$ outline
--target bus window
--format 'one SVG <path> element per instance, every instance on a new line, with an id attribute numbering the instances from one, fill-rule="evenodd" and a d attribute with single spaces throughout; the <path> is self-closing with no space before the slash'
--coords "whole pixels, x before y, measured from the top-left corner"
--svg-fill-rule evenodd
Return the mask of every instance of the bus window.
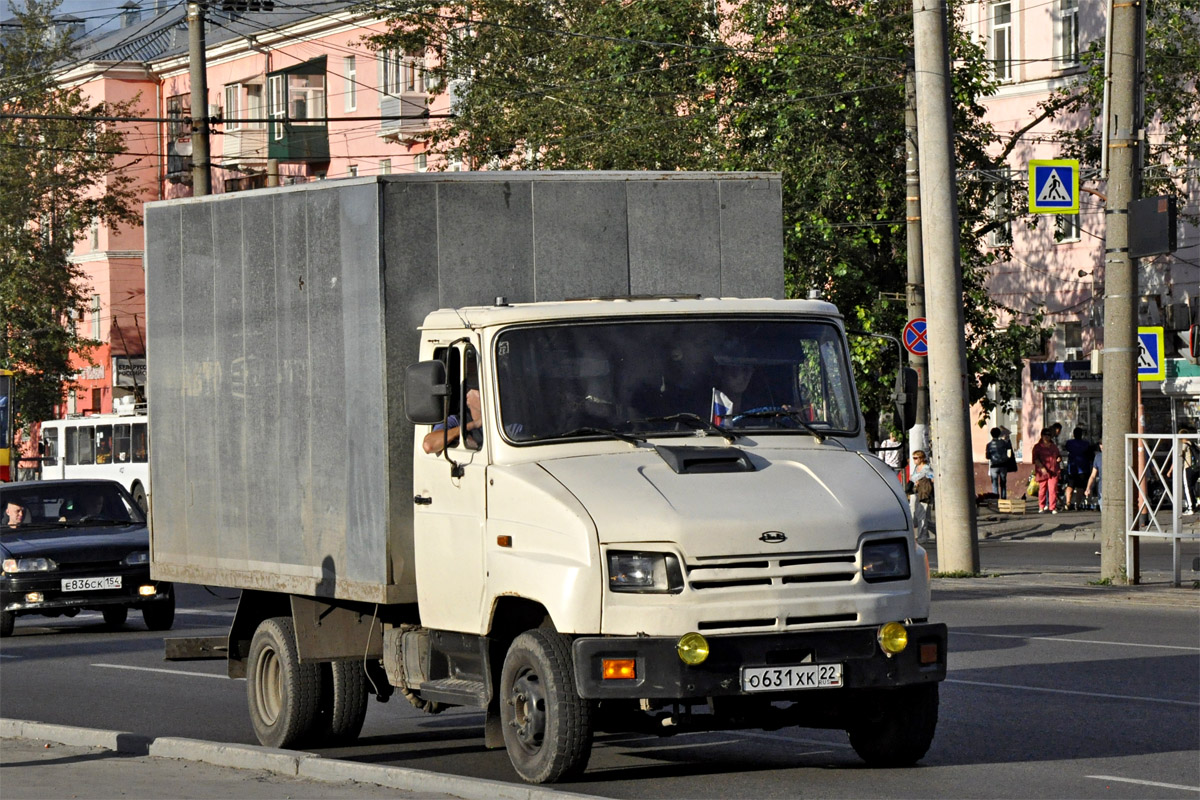
<path id="1" fill-rule="evenodd" d="M 111 463 L 112 457 L 112 425 L 98 425 L 95 429 L 95 464 L 106 464 Z"/>
<path id="2" fill-rule="evenodd" d="M 42 456 L 43 460 L 42 462 L 43 466 L 56 466 L 58 454 L 58 429 L 51 428 L 42 430 L 43 451 Z"/>
<path id="3" fill-rule="evenodd" d="M 113 427 L 113 448 L 114 460 L 119 463 L 127 463 L 130 459 L 130 424 L 118 424 Z"/>
<path id="4" fill-rule="evenodd" d="M 90 465 L 94 463 L 95 449 L 95 429 L 91 426 L 78 427 L 78 441 L 77 446 L 78 464 L 83 465 Z"/>
<path id="5" fill-rule="evenodd" d="M 64 462 L 67 466 L 78 464 L 78 429 L 75 427 L 65 428 L 65 457 Z"/>
<path id="6" fill-rule="evenodd" d="M 132 426 L 132 444 L 133 462 L 138 463 L 146 463 L 148 460 L 148 449 L 147 426 L 145 423 L 134 423 Z"/>

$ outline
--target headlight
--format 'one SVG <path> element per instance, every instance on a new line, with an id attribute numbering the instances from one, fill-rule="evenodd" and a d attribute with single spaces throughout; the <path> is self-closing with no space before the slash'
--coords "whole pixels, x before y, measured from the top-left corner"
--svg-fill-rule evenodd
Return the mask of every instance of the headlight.
<path id="1" fill-rule="evenodd" d="M 683 590 L 683 579 L 678 559 L 673 554 L 659 553 L 625 552 L 609 551 L 608 556 L 609 586 L 612 591 L 638 593 L 677 593 Z"/>
<path id="2" fill-rule="evenodd" d="M 149 563 L 149 555 L 148 551 L 136 551 L 129 554 L 121 563 L 128 566 L 144 565 Z"/>
<path id="3" fill-rule="evenodd" d="M 3 572 L 11 574 L 18 573 L 46 571 L 56 570 L 58 566 L 51 558 L 36 557 L 35 558 L 5 559 L 2 565 Z"/>
<path id="4" fill-rule="evenodd" d="M 877 582 L 909 579 L 910 575 L 907 540 L 902 539 L 881 541 L 873 541 L 865 543 L 862 548 L 862 576 L 868 582 Z"/>

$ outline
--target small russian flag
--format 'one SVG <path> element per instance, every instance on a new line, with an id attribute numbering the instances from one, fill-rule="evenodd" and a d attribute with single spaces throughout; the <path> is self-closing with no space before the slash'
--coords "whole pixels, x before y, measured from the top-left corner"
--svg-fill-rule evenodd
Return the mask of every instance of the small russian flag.
<path id="1" fill-rule="evenodd" d="M 714 387 L 712 391 L 712 421 L 714 425 L 720 426 L 724 426 L 726 417 L 731 416 L 733 409 L 733 402 L 727 395 Z"/>

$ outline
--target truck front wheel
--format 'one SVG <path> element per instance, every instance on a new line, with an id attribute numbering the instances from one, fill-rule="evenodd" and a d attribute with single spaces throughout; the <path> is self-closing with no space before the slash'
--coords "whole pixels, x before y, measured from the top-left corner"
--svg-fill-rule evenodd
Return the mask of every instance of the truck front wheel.
<path id="1" fill-rule="evenodd" d="M 569 639 L 561 634 L 543 629 L 534 629 L 519 635 L 510 646 L 502 669 L 500 691 L 500 712 L 506 749 L 517 774 L 530 783 L 553 782 L 581 774 L 586 767 L 590 755 L 592 740 L 591 704 L 578 696 L 575 686 Z"/>
<path id="2" fill-rule="evenodd" d="M 911 766 L 926 754 L 932 742 L 937 722 L 939 702 L 938 684 L 932 683 L 887 690 L 864 690 L 856 714 L 859 719 L 848 731 L 851 745 L 858 755 L 871 767 L 898 767 Z"/>
<path id="3" fill-rule="evenodd" d="M 260 623 L 251 640 L 247 663 L 247 696 L 251 720 L 257 737 L 263 746 L 288 749 L 314 731 L 319 709 L 320 673 L 319 664 L 301 664 L 297 653 L 293 622 L 289 617 L 272 617 Z"/>

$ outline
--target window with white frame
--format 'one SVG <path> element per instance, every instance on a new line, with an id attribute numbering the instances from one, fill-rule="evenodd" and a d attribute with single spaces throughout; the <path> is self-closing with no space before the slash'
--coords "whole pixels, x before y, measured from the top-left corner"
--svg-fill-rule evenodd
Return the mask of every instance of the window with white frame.
<path id="1" fill-rule="evenodd" d="M 91 314 L 91 338 L 96 339 L 100 339 L 101 333 L 101 298 L 100 294 L 93 294 L 91 298 L 91 304 L 90 308 Z"/>
<path id="2" fill-rule="evenodd" d="M 392 174 L 392 163 L 391 159 L 382 159 L 379 163 L 379 174 L 384 175 Z"/>
<path id="3" fill-rule="evenodd" d="M 358 166 L 354 164 L 348 165 L 348 173 L 349 177 L 358 177 Z"/>
<path id="4" fill-rule="evenodd" d="M 427 165 L 427 153 L 420 153 L 415 156 L 415 167 L 417 172 L 426 172 L 428 168 Z"/>
<path id="5" fill-rule="evenodd" d="M 242 119 L 241 106 L 241 100 L 242 84 L 227 84 L 224 88 L 224 106 L 225 132 L 231 132 L 239 130 L 240 124 L 237 120 Z"/>
<path id="6" fill-rule="evenodd" d="M 402 51 L 392 50 L 381 53 L 382 90 L 384 94 L 393 96 L 421 91 L 425 91 L 423 60 L 405 55 Z"/>
<path id="7" fill-rule="evenodd" d="M 288 119 L 293 124 L 316 125 L 324 124 L 326 114 L 325 105 L 325 75 L 291 74 L 287 76 Z"/>
<path id="8" fill-rule="evenodd" d="M 93 217 L 91 221 L 90 230 L 90 245 L 93 252 L 99 248 L 100 230 L 100 217 Z"/>
<path id="9" fill-rule="evenodd" d="M 345 85 L 344 94 L 344 111 L 355 111 L 357 108 L 357 81 L 356 60 L 356 56 L 346 56 L 343 60 L 343 68 Z"/>
<path id="10" fill-rule="evenodd" d="M 1013 80 L 1013 51 L 1012 6 L 1011 2 L 993 3 L 991 9 L 991 29 L 990 44 L 993 67 L 993 75 L 996 80 L 1004 82 Z"/>
<path id="11" fill-rule="evenodd" d="M 1060 69 L 1076 66 L 1079 62 L 1079 0 L 1055 0 L 1055 55 Z"/>
<path id="12" fill-rule="evenodd" d="M 246 101 L 244 106 L 246 118 L 253 120 L 262 120 L 264 115 L 263 88 L 260 84 L 248 84 L 244 86 L 246 97 Z M 247 128 L 258 130 L 265 129 L 266 123 L 261 121 L 245 123 Z"/>
<path id="13" fill-rule="evenodd" d="M 287 110 L 285 96 L 285 75 L 270 75 L 268 81 L 268 91 L 269 115 L 274 122 L 273 139 L 280 140 L 284 138 L 284 126 L 287 116 Z"/>
<path id="14" fill-rule="evenodd" d="M 1074 214 L 1060 214 L 1056 215 L 1055 223 L 1056 227 L 1055 234 L 1055 239 L 1056 243 L 1067 243 L 1080 241 L 1081 237 L 1081 230 L 1080 215 L 1076 213 Z"/>
<path id="15" fill-rule="evenodd" d="M 989 216 L 997 225 L 988 234 L 989 245 L 993 247 L 1003 247 L 1013 244 L 1012 224 L 1010 210 L 1010 194 L 1009 189 L 1006 185 L 998 188 L 992 201 Z"/>

